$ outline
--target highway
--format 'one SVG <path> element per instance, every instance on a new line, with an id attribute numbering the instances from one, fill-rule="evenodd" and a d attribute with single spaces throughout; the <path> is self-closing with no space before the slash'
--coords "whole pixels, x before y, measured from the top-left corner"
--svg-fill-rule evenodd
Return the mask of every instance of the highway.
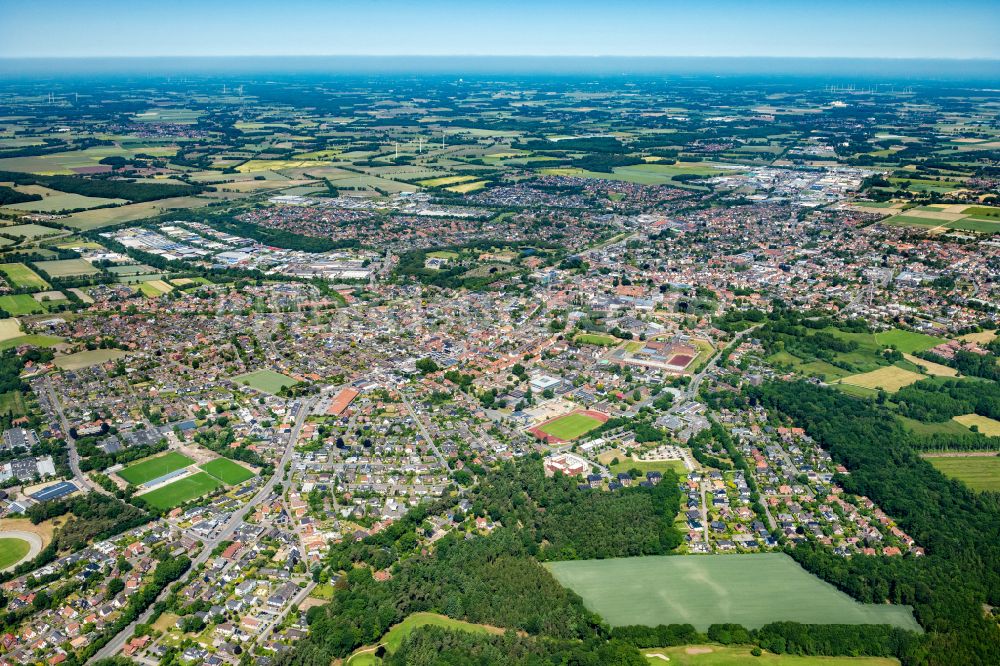
<path id="1" fill-rule="evenodd" d="M 300 431 L 318 398 L 314 397 L 303 401 L 290 434 L 280 461 L 274 465 L 274 473 L 249 502 L 231 516 L 223 529 L 213 538 L 204 542 L 200 554 L 193 560 L 190 568 L 181 579 L 186 583 L 201 564 L 205 563 L 217 545 L 228 539 L 242 525 L 246 515 L 260 502 L 272 494 L 275 484 L 283 478 L 285 465 L 290 461 Z M 165 600 L 173 583 L 164 589 L 153 603 L 141 614 L 139 618 L 128 625 L 92 657 L 87 663 L 92 663 L 100 659 L 111 657 L 118 653 L 133 634 L 137 624 L 149 622 L 155 602 Z"/>

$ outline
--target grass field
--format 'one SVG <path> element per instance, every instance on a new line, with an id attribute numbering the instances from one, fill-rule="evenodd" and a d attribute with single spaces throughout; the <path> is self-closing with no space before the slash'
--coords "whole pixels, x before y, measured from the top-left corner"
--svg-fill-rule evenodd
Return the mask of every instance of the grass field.
<path id="1" fill-rule="evenodd" d="M 36 266 L 54 278 L 63 277 L 71 277 L 96 274 L 99 270 L 83 259 L 68 259 L 64 260 L 60 260 L 36 262 Z"/>
<path id="2" fill-rule="evenodd" d="M 236 485 L 254 477 L 254 473 L 241 465 L 226 458 L 219 458 L 200 465 L 200 469 L 227 485 Z"/>
<path id="3" fill-rule="evenodd" d="M 140 496 L 148 505 L 164 510 L 172 508 L 185 502 L 202 496 L 222 486 L 221 482 L 204 472 L 200 472 L 195 474 L 178 479 Z"/>
<path id="4" fill-rule="evenodd" d="M 476 181 L 464 183 L 444 188 L 448 191 L 461 194 L 467 193 L 483 189 L 486 185 L 486 181 Z"/>
<path id="5" fill-rule="evenodd" d="M 920 351 L 924 351 L 945 342 L 944 339 L 917 332 L 895 329 L 876 333 L 875 338 L 877 342 L 885 346 L 892 346 L 901 352 L 910 354 Z"/>
<path id="6" fill-rule="evenodd" d="M 453 619 L 439 614 L 426 612 L 417 612 L 408 616 L 401 622 L 393 626 L 380 640 L 378 644 L 384 646 L 386 650 L 390 654 L 398 650 L 405 638 L 418 628 L 428 626 L 433 626 L 479 634 L 501 634 L 502 630 L 495 628 Z M 382 663 L 373 653 L 373 645 L 356 651 L 345 663 L 349 666 L 362 666 Z"/>
<path id="7" fill-rule="evenodd" d="M 9 537 L 0 538 L 0 570 L 4 569 L 18 562 L 28 554 L 31 545 L 24 539 Z"/>
<path id="8" fill-rule="evenodd" d="M 146 296 L 152 298 L 156 298 L 173 290 L 173 287 L 162 280 L 149 280 L 151 281 L 140 282 L 137 286 L 140 291 Z"/>
<path id="9" fill-rule="evenodd" d="M 895 416 L 903 425 L 907 430 L 919 435 L 930 435 L 939 434 L 955 436 L 970 435 L 968 428 L 953 419 L 947 421 L 936 423 L 926 423 L 913 419 L 899 415 Z"/>
<path id="10" fill-rule="evenodd" d="M 573 412 L 538 427 L 543 432 L 563 440 L 568 441 L 575 439 L 601 425 L 601 421 L 585 414 Z"/>
<path id="11" fill-rule="evenodd" d="M 468 175 L 458 175 L 456 176 L 450 176 L 435 178 L 419 181 L 418 184 L 425 187 L 437 187 L 449 185 L 454 185 L 465 182 L 476 180 L 476 176 Z"/>
<path id="12" fill-rule="evenodd" d="M 17 295 L 6 295 L 0 296 L 0 308 L 14 316 L 36 313 L 40 313 L 46 311 L 46 306 L 34 300 L 30 294 L 19 294 Z"/>
<path id="13" fill-rule="evenodd" d="M 614 336 L 588 333 L 582 333 L 575 336 L 574 341 L 577 342 L 602 346 L 615 346 L 621 341 Z"/>
<path id="14" fill-rule="evenodd" d="M 63 338 L 55 336 L 36 334 L 29 334 L 0 340 L 0 351 L 24 345 L 32 345 L 38 347 L 51 347 L 64 341 Z"/>
<path id="15" fill-rule="evenodd" d="M 659 472 L 663 473 L 668 470 L 672 470 L 683 476 L 687 473 L 684 463 L 680 460 L 650 461 L 639 461 L 623 457 L 619 457 L 619 463 L 610 465 L 609 469 L 612 475 L 616 475 L 620 473 L 628 472 L 633 469 L 639 469 L 643 476 L 648 472 Z"/>
<path id="16" fill-rule="evenodd" d="M 961 481 L 974 490 L 981 491 L 1000 491 L 1000 457 L 994 456 L 926 456 L 925 459 L 941 472 L 947 476 Z"/>
<path id="17" fill-rule="evenodd" d="M 921 631 L 909 607 L 861 604 L 798 566 L 789 556 L 779 553 L 742 555 L 714 555 L 679 557 L 659 556 L 598 560 L 552 562 L 545 565 L 560 583 L 582 596 L 585 605 L 613 626 L 640 624 L 650 626 L 675 623 L 690 623 L 703 632 L 713 623 L 738 623 L 749 628 L 758 628 L 766 623 L 785 620 L 805 623 L 890 624 L 914 631 Z"/>
<path id="18" fill-rule="evenodd" d="M 54 364 L 61 369 L 66 370 L 76 370 L 99 364 L 126 356 L 126 352 L 116 349 L 99 349 L 79 352 L 62 356 L 57 356 L 54 360 Z"/>
<path id="19" fill-rule="evenodd" d="M 233 381 L 250 387 L 260 391 L 272 394 L 277 394 L 284 386 L 292 386 L 297 383 L 294 379 L 271 370 L 260 370 L 234 377 Z"/>
<path id="20" fill-rule="evenodd" d="M 979 432 L 989 437 L 1000 436 L 1000 421 L 987 417 L 974 414 L 966 414 L 968 415 L 956 416 L 953 420 L 971 429 L 972 426 L 976 426 Z"/>
<path id="21" fill-rule="evenodd" d="M 896 666 L 900 662 L 893 658 L 867 657 L 840 657 L 781 655 L 765 652 L 757 657 L 751 655 L 751 646 L 696 645 L 659 648 L 648 648 L 640 650 L 650 665 L 659 666 L 743 666 L 750 664 L 761 666 Z M 666 657 L 669 661 L 662 659 Z"/>
<path id="22" fill-rule="evenodd" d="M 887 366 L 873 371 L 844 377 L 841 381 L 846 384 L 872 389 L 883 389 L 891 393 L 897 391 L 903 387 L 923 379 L 924 375 L 894 366 Z"/>
<path id="23" fill-rule="evenodd" d="M 119 476 L 127 482 L 137 486 L 179 469 L 192 465 L 194 460 L 176 451 L 171 451 L 164 454 L 140 461 L 118 472 Z"/>
<path id="24" fill-rule="evenodd" d="M 0 227 L 3 233 L 7 235 L 14 236 L 29 240 L 59 234 L 60 230 L 40 225 L 32 224 L 22 224 Z"/>
<path id="25" fill-rule="evenodd" d="M 906 360 L 918 367 L 923 367 L 926 374 L 932 376 L 955 377 L 959 374 L 956 369 L 947 366 L 922 359 L 913 355 L 904 353 L 903 355 Z"/>
<path id="26" fill-rule="evenodd" d="M 5 264 L 0 264 L 0 270 L 13 285 L 17 287 L 23 287 L 45 289 L 49 289 L 49 284 L 36 273 L 23 263 L 7 263 Z"/>

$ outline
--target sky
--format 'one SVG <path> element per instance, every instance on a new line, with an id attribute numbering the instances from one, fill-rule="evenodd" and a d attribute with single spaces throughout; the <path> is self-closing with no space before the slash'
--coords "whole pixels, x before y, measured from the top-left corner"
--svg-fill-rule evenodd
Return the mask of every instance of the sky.
<path id="1" fill-rule="evenodd" d="M 288 55 L 436 55 L 721 56 L 913 58 L 1000 58 L 1000 0 L 313 0 L 0 0 L 0 58 Z"/>

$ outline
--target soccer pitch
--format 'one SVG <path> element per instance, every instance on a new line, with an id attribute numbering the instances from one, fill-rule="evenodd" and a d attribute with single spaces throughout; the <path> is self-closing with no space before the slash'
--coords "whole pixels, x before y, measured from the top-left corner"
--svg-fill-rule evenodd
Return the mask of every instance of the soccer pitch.
<path id="1" fill-rule="evenodd" d="M 749 628 L 758 628 L 770 622 L 783 621 L 822 624 L 888 624 L 915 631 L 921 631 L 908 606 L 862 604 L 801 568 L 789 556 L 779 553 L 740 555 L 658 556 L 597 560 L 551 562 L 545 565 L 558 581 L 581 596 L 587 608 L 597 613 L 612 626 L 690 623 L 703 632 L 713 623 L 737 623 Z"/>
<path id="2" fill-rule="evenodd" d="M 143 460 L 132 465 L 118 472 L 119 476 L 127 482 L 134 485 L 139 485 L 174 471 L 191 465 L 195 461 L 174 450 L 163 455 Z"/>
<path id="3" fill-rule="evenodd" d="M 219 480 L 228 485 L 235 485 L 254 477 L 254 473 L 237 463 L 225 458 L 218 458 L 207 463 L 200 465 L 200 469 Z"/>
<path id="4" fill-rule="evenodd" d="M 575 439 L 601 425 L 601 421 L 594 417 L 582 413 L 574 412 L 541 425 L 537 428 L 547 434 L 566 441 Z"/>
<path id="5" fill-rule="evenodd" d="M 256 371 L 233 377 L 233 381 L 250 387 L 260 391 L 272 394 L 277 394 L 283 387 L 296 385 L 297 381 L 287 376 L 274 371 L 265 369 Z"/>
<path id="6" fill-rule="evenodd" d="M 200 472 L 195 474 L 181 478 L 149 492 L 138 496 L 145 502 L 153 507 L 166 510 L 184 503 L 189 500 L 198 498 L 222 486 L 221 482 L 204 472 Z"/>

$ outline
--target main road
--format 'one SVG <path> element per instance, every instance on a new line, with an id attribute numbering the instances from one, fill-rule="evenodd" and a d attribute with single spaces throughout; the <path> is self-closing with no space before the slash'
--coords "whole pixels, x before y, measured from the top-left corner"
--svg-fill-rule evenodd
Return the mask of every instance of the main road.
<path id="1" fill-rule="evenodd" d="M 73 438 L 69 433 L 70 425 L 58 397 L 55 392 L 47 376 L 44 381 L 46 391 L 53 409 L 58 417 L 68 450 L 69 465 L 77 485 L 81 489 L 87 489 L 110 495 L 105 489 L 94 483 L 84 475 L 79 465 L 80 458 Z"/>
<path id="2" fill-rule="evenodd" d="M 201 551 L 192 562 L 190 568 L 181 579 L 185 584 L 202 563 L 207 561 L 213 550 L 221 543 L 229 538 L 243 524 L 246 516 L 252 508 L 272 494 L 276 483 L 284 477 L 284 468 L 290 461 L 300 431 L 313 407 L 319 398 L 315 397 L 303 401 L 280 460 L 275 466 L 273 475 L 244 506 L 232 515 L 223 528 L 215 537 L 204 541 Z M 134 632 L 138 624 L 148 622 L 156 602 L 164 600 L 169 594 L 172 584 L 166 587 L 152 604 L 134 621 L 127 626 L 93 656 L 87 663 L 92 663 L 100 659 L 112 657 L 119 652 Z"/>

